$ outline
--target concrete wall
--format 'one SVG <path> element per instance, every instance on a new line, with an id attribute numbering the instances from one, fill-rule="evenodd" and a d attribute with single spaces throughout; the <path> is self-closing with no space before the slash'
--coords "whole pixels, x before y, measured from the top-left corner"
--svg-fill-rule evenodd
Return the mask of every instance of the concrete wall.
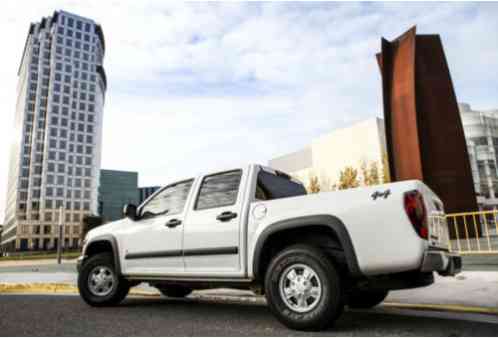
<path id="1" fill-rule="evenodd" d="M 384 122 L 379 118 L 373 118 L 355 124 L 349 127 L 336 130 L 311 141 L 310 145 L 299 151 L 278 157 L 269 161 L 270 167 L 284 171 L 300 180 L 308 187 L 310 177 L 314 176 L 318 177 L 322 189 L 327 190 L 338 181 L 340 173 L 347 165 L 359 169 L 363 163 L 377 162 L 381 175 L 382 158 L 386 148 L 385 143 Z"/>

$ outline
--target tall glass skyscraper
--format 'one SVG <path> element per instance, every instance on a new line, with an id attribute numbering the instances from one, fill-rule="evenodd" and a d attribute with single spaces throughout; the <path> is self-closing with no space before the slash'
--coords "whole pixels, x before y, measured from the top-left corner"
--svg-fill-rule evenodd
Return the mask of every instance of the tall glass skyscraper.
<path id="1" fill-rule="evenodd" d="M 79 244 L 82 218 L 87 214 L 97 214 L 97 193 L 101 156 L 101 143 L 103 110 L 106 88 L 106 77 L 103 66 L 105 44 L 102 28 L 92 20 L 62 11 L 55 11 L 51 17 L 42 18 L 40 22 L 30 24 L 18 73 L 17 102 L 9 172 L 4 228 L 1 245 L 4 250 L 46 250 L 55 248 L 57 244 L 57 227 L 60 207 L 64 208 L 64 247 L 75 247 Z"/>

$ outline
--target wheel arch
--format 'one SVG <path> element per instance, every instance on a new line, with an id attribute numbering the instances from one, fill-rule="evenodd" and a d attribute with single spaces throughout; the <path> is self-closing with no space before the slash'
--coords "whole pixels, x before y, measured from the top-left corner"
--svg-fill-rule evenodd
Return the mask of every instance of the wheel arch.
<path id="1" fill-rule="evenodd" d="M 117 274 L 121 275 L 122 273 L 119 256 L 119 252 L 118 243 L 116 239 L 113 235 L 103 235 L 92 238 L 86 246 L 85 251 L 83 255 L 87 258 L 99 253 L 105 252 L 109 252 L 113 255 L 114 265 Z"/>
<path id="2" fill-rule="evenodd" d="M 353 244 L 349 234 L 344 224 L 339 218 L 332 215 L 312 215 L 287 219 L 276 222 L 269 225 L 260 234 L 254 248 L 253 261 L 253 275 L 256 280 L 260 280 L 265 277 L 261 274 L 265 264 L 264 254 L 269 249 L 268 244 L 273 236 L 284 233 L 290 230 L 305 230 L 313 228 L 320 228 L 328 230 L 328 234 L 334 234 L 334 236 L 343 251 L 348 271 L 352 277 L 362 277 L 363 275 L 360 269 Z"/>

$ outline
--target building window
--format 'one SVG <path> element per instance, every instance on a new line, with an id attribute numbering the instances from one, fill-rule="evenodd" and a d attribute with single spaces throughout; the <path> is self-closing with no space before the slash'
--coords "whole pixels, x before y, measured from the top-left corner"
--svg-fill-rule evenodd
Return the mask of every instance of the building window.
<path id="1" fill-rule="evenodd" d="M 476 138 L 472 138 L 469 140 L 473 141 L 476 146 L 486 146 L 488 145 L 488 141 L 487 137 L 474 137 Z"/>
<path id="2" fill-rule="evenodd" d="M 481 183 L 480 186 L 480 190 L 481 196 L 482 196 L 488 199 L 490 198 L 490 192 L 489 187 L 487 183 Z"/>

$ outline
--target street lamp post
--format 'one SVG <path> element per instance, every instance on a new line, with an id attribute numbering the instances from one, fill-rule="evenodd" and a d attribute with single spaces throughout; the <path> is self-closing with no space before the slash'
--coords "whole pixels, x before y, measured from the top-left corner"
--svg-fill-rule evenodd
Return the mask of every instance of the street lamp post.
<path id="1" fill-rule="evenodd" d="M 58 232 L 57 254 L 57 263 L 60 264 L 61 264 L 62 249 L 63 231 L 63 208 L 62 205 L 59 209 L 59 213 Z"/>
<path id="2" fill-rule="evenodd" d="M 0 257 L 3 256 L 2 241 L 3 225 L 0 225 Z"/>

